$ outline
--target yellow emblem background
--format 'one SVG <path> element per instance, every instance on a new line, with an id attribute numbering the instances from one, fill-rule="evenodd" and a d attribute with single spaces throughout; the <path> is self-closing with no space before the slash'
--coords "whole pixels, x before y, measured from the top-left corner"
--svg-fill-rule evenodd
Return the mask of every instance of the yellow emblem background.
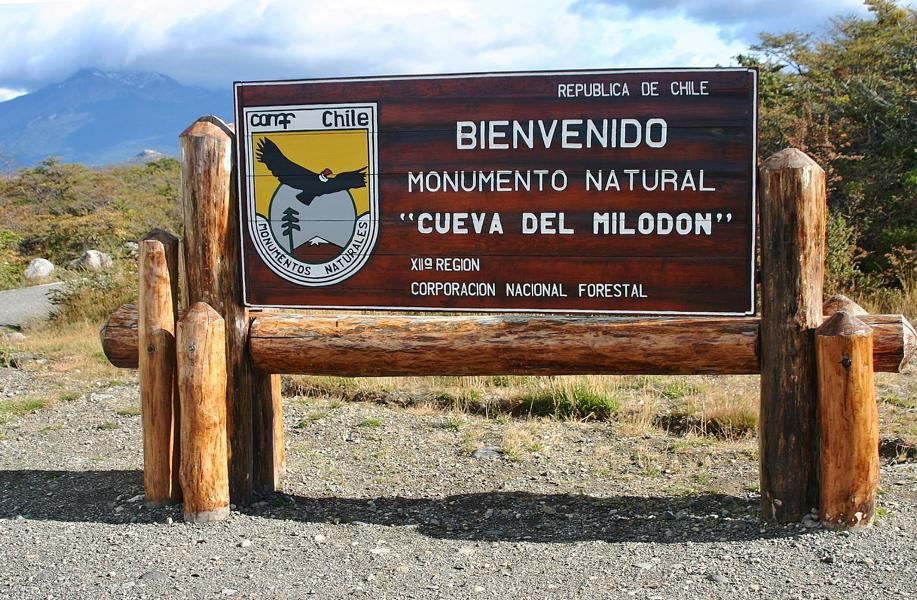
<path id="1" fill-rule="evenodd" d="M 366 167 L 369 175 L 369 132 L 365 128 L 356 130 L 304 131 L 257 133 L 252 135 L 252 148 L 257 148 L 260 140 L 266 137 L 270 138 L 288 159 L 316 173 L 322 172 L 325 168 L 329 168 L 336 174 Z M 264 164 L 254 158 L 255 194 L 255 204 L 256 212 L 267 218 L 271 199 L 280 182 L 275 178 Z M 348 190 L 355 201 L 357 218 L 370 211 L 369 186 L 365 187 Z M 367 177 L 368 185 L 371 178 Z"/>

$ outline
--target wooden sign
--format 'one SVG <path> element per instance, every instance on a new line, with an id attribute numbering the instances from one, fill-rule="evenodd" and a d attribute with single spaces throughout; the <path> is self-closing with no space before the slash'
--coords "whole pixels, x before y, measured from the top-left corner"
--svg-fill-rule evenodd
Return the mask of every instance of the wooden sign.
<path id="1" fill-rule="evenodd" d="M 745 69 L 550 72 L 236 83 L 235 87 L 239 185 L 245 303 L 249 305 L 386 309 L 736 315 L 754 314 L 754 265 L 756 121 L 756 71 Z"/>

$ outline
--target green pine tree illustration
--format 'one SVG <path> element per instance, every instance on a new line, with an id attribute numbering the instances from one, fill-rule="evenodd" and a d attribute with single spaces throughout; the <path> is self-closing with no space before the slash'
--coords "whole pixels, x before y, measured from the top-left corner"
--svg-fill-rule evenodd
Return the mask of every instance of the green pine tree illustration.
<path id="1" fill-rule="evenodd" d="M 286 236 L 289 242 L 289 253 L 292 255 L 294 249 L 293 240 L 293 231 L 300 231 L 299 220 L 299 212 L 292 207 L 288 207 L 283 213 L 281 229 L 282 235 Z"/>

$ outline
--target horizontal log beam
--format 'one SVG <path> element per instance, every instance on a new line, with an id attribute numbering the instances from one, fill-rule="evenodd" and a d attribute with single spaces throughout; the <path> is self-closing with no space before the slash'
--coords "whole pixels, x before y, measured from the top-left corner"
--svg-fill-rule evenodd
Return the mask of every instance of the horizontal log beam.
<path id="1" fill-rule="evenodd" d="M 626 319 L 579 317 L 518 317 L 494 316 L 424 317 L 388 316 L 328 316 L 263 313 L 254 318 L 250 333 L 250 351 L 256 368 L 271 373 L 354 376 L 522 374 L 756 374 L 759 370 L 757 351 L 759 322 L 758 318 Z M 901 315 L 866 315 L 859 317 L 874 329 L 874 360 L 876 372 L 899 372 L 917 351 L 917 337 L 911 324 Z M 134 305 L 125 305 L 116 310 L 100 332 L 104 352 L 115 367 L 137 368 L 137 313 Z"/>
<path id="2" fill-rule="evenodd" d="M 334 317 L 290 315 L 260 316 L 252 325 L 249 344 L 252 358 L 257 368 L 273 372 L 352 376 L 487 375 L 510 374 L 529 375 L 566 374 L 674 374 L 755 373 L 757 371 L 757 319 L 732 319 L 628 320 L 604 318 L 458 317 L 367 316 Z"/>

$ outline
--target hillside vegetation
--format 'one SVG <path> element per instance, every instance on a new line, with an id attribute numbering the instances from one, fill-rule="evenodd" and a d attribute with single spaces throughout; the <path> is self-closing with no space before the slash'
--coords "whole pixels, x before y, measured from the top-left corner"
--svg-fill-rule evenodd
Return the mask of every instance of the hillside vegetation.
<path id="1" fill-rule="evenodd" d="M 135 241 L 152 228 L 162 227 L 178 233 L 180 226 L 179 185 L 180 179 L 178 162 L 173 159 L 162 159 L 142 165 L 123 166 L 95 169 L 76 164 L 62 164 L 51 157 L 33 168 L 22 169 L 0 181 L 0 290 L 25 285 L 21 274 L 29 260 L 36 257 L 47 258 L 60 268 L 79 256 L 87 249 L 96 249 L 109 253 L 121 264 L 130 252 L 124 243 Z"/>

